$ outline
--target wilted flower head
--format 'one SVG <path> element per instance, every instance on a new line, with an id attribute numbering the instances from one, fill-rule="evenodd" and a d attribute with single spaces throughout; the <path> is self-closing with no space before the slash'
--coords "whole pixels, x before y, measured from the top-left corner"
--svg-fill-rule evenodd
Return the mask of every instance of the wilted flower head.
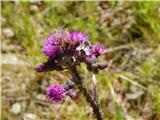
<path id="1" fill-rule="evenodd" d="M 54 84 L 50 85 L 47 89 L 47 95 L 48 99 L 52 102 L 58 102 L 62 100 L 62 99 L 65 95 L 65 91 L 63 87 L 64 86 L 62 86 L 58 84 Z"/>

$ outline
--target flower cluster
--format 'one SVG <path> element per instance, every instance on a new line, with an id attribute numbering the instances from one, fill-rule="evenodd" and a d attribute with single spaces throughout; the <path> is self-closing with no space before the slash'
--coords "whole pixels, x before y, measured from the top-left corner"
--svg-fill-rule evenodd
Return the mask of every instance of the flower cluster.
<path id="1" fill-rule="evenodd" d="M 99 69 L 104 69 L 107 65 L 107 63 L 98 63 L 98 56 L 100 56 L 103 52 L 103 46 L 100 44 L 95 44 L 93 45 L 89 42 L 87 34 L 83 32 L 74 30 L 69 31 L 61 29 L 59 30 L 57 30 L 50 34 L 48 36 L 42 45 L 42 53 L 46 55 L 48 59 L 47 62 L 43 63 L 40 63 L 35 66 L 35 70 L 39 72 L 44 72 L 54 70 L 62 70 L 66 69 L 68 64 L 71 64 L 75 66 L 78 65 L 83 62 L 86 63 L 88 70 L 94 73 L 97 73 Z M 60 101 L 63 97 L 67 95 L 71 97 L 72 98 L 74 98 L 75 95 L 75 91 L 69 92 L 71 90 L 67 89 L 67 90 L 63 87 L 59 85 L 51 85 L 47 90 L 47 95 L 50 101 Z"/>
<path id="2" fill-rule="evenodd" d="M 75 31 L 74 30 L 69 32 L 65 30 L 58 30 L 52 33 L 53 34 L 48 35 L 47 39 L 44 42 L 42 46 L 42 52 L 47 56 L 49 60 L 52 60 L 61 55 L 63 55 L 67 53 L 68 52 L 69 52 L 73 54 L 74 50 L 79 44 L 84 42 L 87 41 L 88 38 L 86 34 L 81 32 Z"/>
<path id="3" fill-rule="evenodd" d="M 79 63 L 83 62 L 87 63 L 85 64 L 92 63 L 90 64 L 98 62 L 97 59 L 97 57 L 101 55 L 103 52 L 103 46 L 100 44 L 91 45 L 88 40 L 88 36 L 83 32 L 73 30 L 69 31 L 63 30 L 56 30 L 56 31 L 48 35 L 47 39 L 43 42 L 41 51 L 47 56 L 48 60 L 46 63 L 41 63 L 36 65 L 35 68 L 38 72 L 41 72 L 53 70 L 62 70 L 63 68 L 62 63 L 63 63 L 69 60 L 69 59 L 76 60 L 75 63 L 81 64 Z"/>

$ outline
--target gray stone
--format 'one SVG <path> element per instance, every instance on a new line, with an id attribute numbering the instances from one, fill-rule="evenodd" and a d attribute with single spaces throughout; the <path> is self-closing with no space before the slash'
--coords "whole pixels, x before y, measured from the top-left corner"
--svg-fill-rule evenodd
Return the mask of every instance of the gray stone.
<path id="1" fill-rule="evenodd" d="M 37 120 L 37 116 L 35 114 L 31 113 L 26 113 L 25 115 L 24 113 L 23 120 Z"/>
<path id="2" fill-rule="evenodd" d="M 14 34 L 12 30 L 13 29 L 7 28 L 3 29 L 3 31 L 4 35 L 8 38 L 10 38 L 14 36 Z"/>
<path id="3" fill-rule="evenodd" d="M 11 108 L 11 112 L 15 114 L 19 114 L 21 111 L 21 105 L 18 103 L 14 103 L 16 104 L 13 104 Z"/>

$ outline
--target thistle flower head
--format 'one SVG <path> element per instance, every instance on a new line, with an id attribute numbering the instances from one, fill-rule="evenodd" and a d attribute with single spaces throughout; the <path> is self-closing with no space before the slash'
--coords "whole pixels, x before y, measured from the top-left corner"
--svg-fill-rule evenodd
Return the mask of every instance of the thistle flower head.
<path id="1" fill-rule="evenodd" d="M 63 87 L 64 86 L 62 86 L 58 84 L 54 84 L 50 85 L 47 89 L 47 96 L 49 100 L 49 101 L 54 102 L 58 102 L 62 100 L 62 99 L 65 95 L 65 91 Z"/>
<path id="2" fill-rule="evenodd" d="M 57 54 L 61 52 L 61 50 L 60 46 L 57 46 L 48 44 L 48 45 L 43 46 L 42 51 L 48 58 L 50 60 L 54 58 Z"/>
<path id="3" fill-rule="evenodd" d="M 53 59 L 57 56 L 56 55 L 63 53 L 63 48 L 64 48 L 66 43 L 68 42 L 69 38 L 69 32 L 68 32 L 64 30 L 56 30 L 56 31 L 48 35 L 47 39 L 46 39 L 42 45 L 42 52 L 47 56 L 49 60 Z"/>
<path id="4" fill-rule="evenodd" d="M 90 48 L 89 53 L 92 57 L 92 55 L 98 56 L 102 54 L 104 50 L 103 51 L 103 46 L 100 44 L 94 44 L 96 45 L 91 45 Z"/>
<path id="5" fill-rule="evenodd" d="M 78 31 L 74 30 L 70 31 L 70 40 L 73 42 L 78 42 L 79 43 L 84 42 L 88 40 L 88 36 L 83 32 Z"/>
<path id="6" fill-rule="evenodd" d="M 34 69 L 38 72 L 44 72 L 54 70 L 63 70 L 63 67 L 61 65 L 57 65 L 57 63 L 53 61 L 48 61 L 44 63 L 39 63 L 35 65 Z"/>
<path id="7" fill-rule="evenodd" d="M 45 68 L 45 65 L 43 63 L 39 63 L 35 65 L 34 69 L 38 72 L 43 72 Z"/>

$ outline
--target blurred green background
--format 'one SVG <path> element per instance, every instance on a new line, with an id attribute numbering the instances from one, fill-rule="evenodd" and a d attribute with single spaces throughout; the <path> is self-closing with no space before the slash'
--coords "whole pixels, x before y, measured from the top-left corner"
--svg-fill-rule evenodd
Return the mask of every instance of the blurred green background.
<path id="1" fill-rule="evenodd" d="M 52 105 L 47 102 L 45 96 L 45 89 L 49 83 L 63 83 L 70 77 L 68 73 L 64 71 L 60 72 L 55 71 L 47 73 L 37 73 L 32 69 L 36 63 L 45 61 L 47 59 L 40 53 L 41 43 L 50 32 L 57 28 L 75 29 L 85 31 L 89 36 L 91 43 L 99 42 L 103 44 L 106 48 L 107 53 L 103 55 L 100 61 L 108 61 L 109 67 L 101 72 L 97 75 L 99 100 L 104 120 L 160 120 L 160 33 L 160 2 L 136 2 L 100 1 L 102 2 L 94 1 L 78 1 L 80 2 L 68 1 L 55 2 L 49 1 L 31 1 L 25 2 L 15 1 L 9 2 L 1 1 L 1 35 L 2 43 L 1 47 L 2 55 L 1 65 L 2 69 L 2 97 L 1 101 L 2 105 L 2 113 L 1 120 L 76 120 L 90 120 L 94 119 L 91 108 L 86 102 L 83 96 L 78 91 L 78 98 L 74 101 L 66 97 L 61 104 L 54 104 Z M 91 89 L 92 86 L 89 86 L 91 76 L 83 64 L 79 69 L 79 70 L 87 88 Z"/>

